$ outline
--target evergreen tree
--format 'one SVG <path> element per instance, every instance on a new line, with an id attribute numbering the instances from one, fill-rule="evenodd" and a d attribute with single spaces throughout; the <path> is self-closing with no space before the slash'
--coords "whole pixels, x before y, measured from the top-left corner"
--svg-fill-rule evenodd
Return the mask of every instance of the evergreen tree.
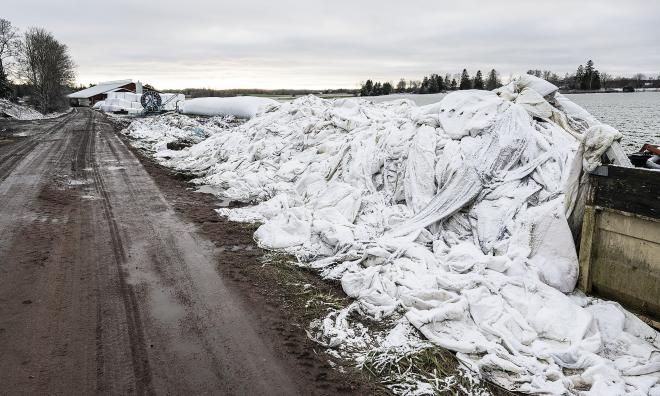
<path id="1" fill-rule="evenodd" d="M 483 90 L 484 88 L 484 83 L 481 71 L 479 70 L 478 70 L 475 76 L 473 84 L 473 88 L 476 89 Z"/>
<path id="2" fill-rule="evenodd" d="M 598 70 L 594 70 L 591 82 L 591 89 L 596 90 L 600 90 L 601 88 L 601 78 L 600 74 Z"/>
<path id="3" fill-rule="evenodd" d="M 437 77 L 437 75 L 433 74 L 432 74 L 429 79 L 429 88 L 428 92 L 431 93 L 436 93 L 440 92 L 440 88 L 438 84 Z"/>
<path id="4" fill-rule="evenodd" d="M 576 89 L 586 89 L 583 87 L 584 77 L 584 67 L 580 64 L 576 72 L 574 82 L 575 80 L 574 87 Z"/>
<path id="5" fill-rule="evenodd" d="M 463 69 L 460 81 L 459 89 L 462 90 L 472 89 L 472 83 L 468 73 L 466 69 Z"/>
<path id="6" fill-rule="evenodd" d="M 588 61 L 584 70 L 583 83 L 584 88 L 581 89 L 586 89 L 591 90 L 592 88 L 592 83 L 594 71 L 594 64 L 592 60 L 588 60 Z"/>
<path id="7" fill-rule="evenodd" d="M 382 86 L 382 95 L 388 95 L 392 93 L 393 89 L 393 87 L 391 83 L 389 82 L 385 82 Z"/>
<path id="8" fill-rule="evenodd" d="M 360 91 L 360 95 L 363 96 L 369 96 L 372 94 L 373 90 L 373 81 L 369 79 L 363 84 Z"/>
<path id="9" fill-rule="evenodd" d="M 451 82 L 451 90 L 457 90 L 457 82 L 455 78 L 453 78 Z"/>
<path id="10" fill-rule="evenodd" d="M 502 85 L 500 81 L 497 73 L 495 69 L 492 69 L 489 73 L 488 77 L 486 81 L 486 89 L 489 90 L 493 90 L 500 87 Z"/>
<path id="11" fill-rule="evenodd" d="M 444 88 L 444 90 L 448 90 L 451 89 L 451 79 L 449 74 L 446 74 L 444 78 L 444 84 L 443 82 Z"/>
<path id="12" fill-rule="evenodd" d="M 429 81 L 428 77 L 425 76 L 422 81 L 419 91 L 420 94 L 425 94 L 429 92 Z"/>
<path id="13" fill-rule="evenodd" d="M 446 90 L 446 89 L 443 78 L 439 75 L 436 74 L 435 77 L 438 88 L 438 92 L 442 92 Z"/>
<path id="14" fill-rule="evenodd" d="M 378 96 L 382 95 L 382 85 L 380 82 L 376 82 L 373 87 L 373 90 L 372 95 L 374 96 Z"/>

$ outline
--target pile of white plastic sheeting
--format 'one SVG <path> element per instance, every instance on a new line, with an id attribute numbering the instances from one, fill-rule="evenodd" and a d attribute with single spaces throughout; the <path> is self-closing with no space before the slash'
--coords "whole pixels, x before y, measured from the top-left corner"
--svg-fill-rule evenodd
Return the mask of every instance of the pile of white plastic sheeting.
<path id="1" fill-rule="evenodd" d="M 154 153 L 157 157 L 168 158 L 178 156 L 178 151 L 166 149 L 168 143 L 177 142 L 189 145 L 200 142 L 215 134 L 225 131 L 237 124 L 231 117 L 215 117 L 193 118 L 176 113 L 167 113 L 153 117 L 136 119 L 121 132 L 134 140 L 134 145 Z"/>
<path id="2" fill-rule="evenodd" d="M 244 119 L 250 119 L 257 115 L 260 111 L 279 103 L 272 99 L 260 97 L 242 96 L 237 97 L 214 97 L 198 98 L 187 100 L 183 105 L 182 111 L 184 114 L 214 116 L 231 116 Z"/>
<path id="3" fill-rule="evenodd" d="M 109 92 L 106 99 L 95 104 L 93 108 L 101 110 L 105 112 L 111 112 L 124 111 L 130 114 L 136 114 L 144 112 L 141 102 L 141 94 L 137 94 L 129 92 Z M 176 110 L 184 102 L 185 98 L 184 94 L 163 93 L 159 93 L 162 104 L 163 102 L 162 110 L 169 111 Z"/>
<path id="4" fill-rule="evenodd" d="M 252 207 L 217 210 L 233 220 L 263 222 L 254 237 L 262 247 L 289 251 L 327 278 L 340 279 L 345 292 L 357 302 L 322 321 L 314 330 L 316 340 L 338 349 L 344 344 L 358 345 L 364 332 L 351 330 L 348 312 L 379 318 L 404 318 L 433 343 L 457 352 L 457 357 L 474 371 L 510 389 L 534 393 L 659 394 L 660 344 L 657 332 L 614 303 L 586 297 L 574 290 L 578 271 L 576 251 L 566 217 L 575 210 L 582 173 L 598 164 L 602 152 L 621 135 L 557 93 L 554 85 L 527 75 L 496 91 L 460 91 L 449 94 L 438 103 L 419 107 L 406 99 L 378 104 L 353 99 L 329 101 L 310 96 L 271 107 L 242 125 L 214 135 L 166 162 L 172 166 L 206 174 L 197 182 L 217 186 L 229 199 L 260 202 Z"/>

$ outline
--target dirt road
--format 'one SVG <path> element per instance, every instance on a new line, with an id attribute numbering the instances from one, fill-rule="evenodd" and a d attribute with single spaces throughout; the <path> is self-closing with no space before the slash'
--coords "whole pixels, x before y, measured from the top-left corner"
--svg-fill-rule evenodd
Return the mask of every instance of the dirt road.
<path id="1" fill-rule="evenodd" d="M 77 109 L 57 119 L 12 124 L 14 135 L 0 134 L 0 383 L 4 393 L 21 394 L 201 394 L 292 394 L 335 393 L 327 384 L 319 387 L 278 347 L 280 341 L 265 333 L 258 314 L 217 271 L 219 249 L 187 218 L 181 215 L 130 149 L 117 136 L 104 116 L 89 110 Z"/>

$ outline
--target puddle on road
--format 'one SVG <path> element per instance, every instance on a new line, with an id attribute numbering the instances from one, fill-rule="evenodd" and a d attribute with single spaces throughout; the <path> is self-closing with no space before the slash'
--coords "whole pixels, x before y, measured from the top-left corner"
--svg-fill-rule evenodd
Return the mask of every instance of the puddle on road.
<path id="1" fill-rule="evenodd" d="M 80 186 L 89 184 L 91 182 L 88 180 L 84 180 L 70 179 L 68 180 L 67 181 L 67 185 L 70 186 Z"/>

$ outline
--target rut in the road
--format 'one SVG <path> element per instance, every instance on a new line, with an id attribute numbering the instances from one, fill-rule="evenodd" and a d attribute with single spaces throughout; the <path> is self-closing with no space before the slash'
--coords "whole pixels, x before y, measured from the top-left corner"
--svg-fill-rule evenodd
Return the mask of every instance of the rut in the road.
<path id="1" fill-rule="evenodd" d="M 12 144 L 0 146 L 0 213 L 0 382 L 8 393 L 51 394 L 81 393 L 146 394 L 154 393 L 177 394 L 217 393 L 222 394 L 278 394 L 319 393 L 313 379 L 305 378 L 262 331 L 260 320 L 223 281 L 216 270 L 218 258 L 214 245 L 176 212 L 133 153 L 120 141 L 105 118 L 87 110 L 77 110 L 59 119 L 30 123 L 30 135 Z"/>

